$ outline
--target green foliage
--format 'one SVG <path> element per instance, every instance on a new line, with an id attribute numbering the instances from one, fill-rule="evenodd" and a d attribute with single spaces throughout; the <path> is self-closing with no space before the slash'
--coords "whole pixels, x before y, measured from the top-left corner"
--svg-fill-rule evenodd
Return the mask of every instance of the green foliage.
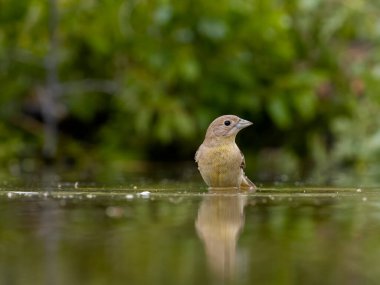
<path id="1" fill-rule="evenodd" d="M 57 2 L 59 12 L 58 47 L 52 51 L 58 66 L 58 80 L 62 91 L 56 102 L 61 111 L 51 110 L 57 117 L 61 131 L 73 139 L 71 143 L 60 145 L 59 156 L 77 156 L 77 146 L 72 149 L 70 145 L 91 141 L 94 152 L 105 154 L 102 161 L 116 157 L 148 159 L 157 158 L 190 159 L 210 121 L 219 114 L 232 113 L 257 122 L 257 128 L 252 130 L 253 149 L 247 156 L 271 149 L 287 153 L 279 157 L 297 156 L 302 167 L 316 161 L 316 140 L 325 153 L 330 151 L 330 137 L 334 141 L 343 135 L 335 127 L 342 119 L 347 120 L 360 109 L 363 102 L 357 99 L 364 91 L 361 85 L 371 82 L 371 94 L 380 89 L 375 79 L 380 67 L 373 67 L 373 74 L 367 74 L 367 69 L 379 56 L 373 47 L 378 43 L 379 33 L 376 1 L 349 0 L 345 5 L 334 1 L 258 1 L 222 0 L 217 2 L 200 0 L 190 1 L 70 1 Z M 46 57 L 51 49 L 49 37 L 49 8 L 46 2 L 21 0 L 16 4 L 6 1 L 1 4 L 0 21 L 0 80 L 2 91 L 0 112 L 5 134 L 15 132 L 19 138 L 26 132 L 33 134 L 31 138 L 17 143 L 23 149 L 40 142 L 43 128 L 36 130 L 21 127 L 26 120 L 28 127 L 40 119 L 39 88 L 46 86 L 47 76 Z M 5 139 L 2 144 L 13 144 L 13 139 Z M 79 138 L 75 134 L 83 130 L 85 135 Z M 90 151 L 84 148 L 83 155 Z"/>

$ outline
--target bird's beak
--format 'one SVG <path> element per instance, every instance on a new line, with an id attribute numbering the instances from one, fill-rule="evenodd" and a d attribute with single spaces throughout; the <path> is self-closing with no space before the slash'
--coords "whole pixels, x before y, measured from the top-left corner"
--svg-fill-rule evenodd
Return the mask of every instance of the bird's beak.
<path id="1" fill-rule="evenodd" d="M 241 129 L 245 128 L 253 124 L 252 122 L 242 119 L 240 119 L 236 126 L 236 128 L 240 130 Z"/>

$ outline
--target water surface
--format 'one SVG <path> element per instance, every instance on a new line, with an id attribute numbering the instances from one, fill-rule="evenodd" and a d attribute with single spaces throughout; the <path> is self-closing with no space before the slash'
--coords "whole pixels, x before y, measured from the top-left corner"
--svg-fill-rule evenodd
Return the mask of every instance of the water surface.
<path id="1" fill-rule="evenodd" d="M 239 193 L 233 192 L 211 193 L 199 185 L 177 184 L 162 188 L 136 185 L 113 187 L 68 183 L 48 187 L 3 186 L 0 191 L 0 284 L 224 284 L 376 284 L 380 278 L 380 192 L 375 188 L 358 189 L 354 188 L 314 188 L 292 187 L 264 188 L 255 193 Z"/>

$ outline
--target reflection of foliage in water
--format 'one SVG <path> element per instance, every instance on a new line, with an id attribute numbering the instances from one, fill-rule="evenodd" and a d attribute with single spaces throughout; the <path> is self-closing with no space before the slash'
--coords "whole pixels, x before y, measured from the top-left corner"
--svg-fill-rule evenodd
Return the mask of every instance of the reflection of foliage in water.
<path id="1" fill-rule="evenodd" d="M 53 197 L 40 193 L 40 198 L 14 194 L 10 197 L 1 191 L 0 196 L 1 217 L 0 222 L 0 284 L 9 284 L 66 284 L 149 284 L 212 284 L 212 275 L 207 266 L 205 248 L 197 235 L 194 223 L 203 206 L 208 204 L 202 202 L 198 192 L 193 196 L 152 194 L 150 199 L 137 197 L 126 199 L 125 194 L 111 195 L 112 189 L 103 189 L 103 195 L 87 194 L 69 196 L 73 194 L 68 188 Z M 229 230 L 227 242 L 237 242 L 236 253 L 239 257 L 235 284 L 321 284 L 347 284 L 353 280 L 359 284 L 375 284 L 379 278 L 380 247 L 378 237 L 380 233 L 378 192 L 356 192 L 346 193 L 343 189 L 316 190 L 288 189 L 286 195 L 280 188 L 276 193 L 269 194 L 264 192 L 248 197 L 245 209 L 245 222 L 238 241 L 235 235 L 242 226 L 241 212 L 233 196 L 229 209 L 228 202 L 221 202 L 218 216 L 224 219 L 215 221 L 216 228 Z M 210 212 L 217 213 L 211 204 Z"/>

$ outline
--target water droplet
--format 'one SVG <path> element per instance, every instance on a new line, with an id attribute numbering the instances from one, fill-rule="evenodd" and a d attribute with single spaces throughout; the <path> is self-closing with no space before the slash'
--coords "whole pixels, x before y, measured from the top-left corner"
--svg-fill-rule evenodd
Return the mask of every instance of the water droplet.
<path id="1" fill-rule="evenodd" d="M 142 191 L 144 192 L 139 192 L 141 193 L 137 194 L 143 198 L 149 198 L 150 194 L 150 192 L 148 191 Z"/>
<path id="2" fill-rule="evenodd" d="M 127 198 L 125 199 L 131 200 L 135 197 L 131 194 L 127 194 L 125 197 Z"/>

